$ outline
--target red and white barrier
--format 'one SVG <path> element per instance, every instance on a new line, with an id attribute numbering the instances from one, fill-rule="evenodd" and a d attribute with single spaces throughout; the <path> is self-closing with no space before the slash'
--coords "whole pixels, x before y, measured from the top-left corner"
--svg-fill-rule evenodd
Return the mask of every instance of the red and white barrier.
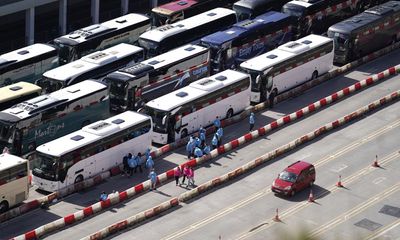
<path id="1" fill-rule="evenodd" d="M 208 160 L 216 157 L 255 139 L 281 126 L 292 122 L 299 118 L 314 112 L 322 107 L 330 104 L 354 92 L 369 86 L 378 81 L 395 74 L 400 73 L 400 65 L 397 65 L 350 86 L 343 89 L 331 95 L 311 104 L 304 108 L 283 117 L 269 124 L 239 138 L 231 141 L 211 151 L 210 155 L 205 156 L 191 160 L 181 165 L 197 166 Z M 113 194 L 110 198 L 105 201 L 99 202 L 75 213 L 45 225 L 25 234 L 28 237 L 32 235 L 32 231 L 36 233 L 32 236 L 39 236 L 63 228 L 64 226 L 72 224 L 89 216 L 91 216 L 113 205 L 132 197 L 137 194 L 149 189 L 150 185 L 150 181 L 146 181 L 118 194 Z M 171 169 L 157 176 L 157 182 L 160 183 L 165 182 L 174 177 L 174 169 Z M 36 239 L 34 238 L 28 238 L 15 238 L 18 239 Z M 304 136 L 305 140 L 309 138 L 308 136 Z M 242 117 L 243 112 L 239 117 Z"/>

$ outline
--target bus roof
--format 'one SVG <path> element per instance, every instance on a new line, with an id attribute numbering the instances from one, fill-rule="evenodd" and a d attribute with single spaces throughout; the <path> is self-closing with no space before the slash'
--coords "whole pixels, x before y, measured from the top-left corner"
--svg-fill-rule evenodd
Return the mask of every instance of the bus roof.
<path id="1" fill-rule="evenodd" d="M 211 21 L 217 19 L 236 13 L 230 9 L 224 8 L 216 8 L 200 14 L 199 14 L 189 18 L 178 21 L 178 22 L 161 26 L 141 34 L 139 38 L 143 39 L 147 39 L 156 42 L 160 42 L 165 38 L 178 33 L 183 32 Z"/>
<path id="2" fill-rule="evenodd" d="M 239 65 L 241 68 L 250 70 L 259 71 L 264 71 L 274 66 L 279 63 L 298 55 L 310 49 L 312 49 L 332 41 L 332 39 L 322 36 L 312 34 L 297 40 L 289 42 L 284 44 L 273 50 L 246 61 Z"/>
<path id="3" fill-rule="evenodd" d="M 7 169 L 12 168 L 12 167 L 27 163 L 27 160 L 17 156 L 6 153 L 2 153 L 4 154 L 0 154 L 0 172 Z"/>
<path id="4" fill-rule="evenodd" d="M 209 77 L 198 80 L 192 83 L 187 86 L 177 90 L 153 100 L 149 101 L 146 106 L 163 111 L 170 111 L 180 106 L 197 99 L 211 92 L 213 92 L 239 81 L 248 76 L 247 74 L 239 72 L 232 70 L 226 70 L 224 71 Z"/>
<path id="5" fill-rule="evenodd" d="M 152 9 L 152 12 L 165 15 L 170 15 L 176 12 L 189 8 L 194 5 L 198 3 L 198 1 L 194 0 L 177 0 L 159 6 Z"/>
<path id="6" fill-rule="evenodd" d="M 129 26 L 141 23 L 146 24 L 146 23 L 150 24 L 150 18 L 144 15 L 135 13 L 131 13 L 105 22 L 98 24 L 94 24 L 74 31 L 68 34 L 55 39 L 54 41 L 61 44 L 73 45 L 77 45 L 99 35 L 112 31 L 125 28 Z"/>
<path id="7" fill-rule="evenodd" d="M 158 69 L 173 63 L 178 62 L 182 60 L 198 54 L 199 53 L 206 52 L 209 50 L 204 47 L 196 45 L 188 44 L 165 53 L 141 62 L 132 66 L 126 67 L 117 71 L 119 72 L 126 73 L 132 75 L 142 75 L 143 72 L 148 72 L 149 70 Z"/>
<path id="8" fill-rule="evenodd" d="M 235 6 L 233 7 L 238 6 L 250 9 L 254 9 L 260 7 L 261 7 L 270 3 L 270 2 L 277 1 L 281 1 L 279 0 L 241 0 L 236 2 L 232 5 Z"/>
<path id="9" fill-rule="evenodd" d="M 130 127 L 143 122 L 151 119 L 149 116 L 135 112 L 131 111 L 127 111 L 125 112 L 104 120 L 101 120 L 86 126 L 79 130 L 64 136 L 49 142 L 41 145 L 36 148 L 36 151 L 53 156 L 59 157 L 65 154 L 69 153 L 86 145 L 90 144 L 114 133 L 122 131 Z"/>
<path id="10" fill-rule="evenodd" d="M 50 70 L 44 73 L 43 77 L 57 80 L 62 81 L 68 81 L 72 77 L 84 73 L 113 61 L 143 51 L 143 49 L 139 47 L 125 43 L 121 43 L 117 45 L 104 50 L 95 52 L 85 56 L 77 60 Z"/>
<path id="11" fill-rule="evenodd" d="M 36 92 L 40 92 L 42 88 L 34 84 L 26 82 L 19 82 L 17 83 L 0 88 L 0 102 L 4 102 L 18 97 L 23 95 L 27 95 Z"/>
<path id="12" fill-rule="evenodd" d="M 304 0 L 295 0 L 291 1 L 285 4 L 287 6 L 293 5 L 297 5 L 302 7 L 307 8 L 313 5 L 313 2 L 308 1 Z"/>
<path id="13" fill-rule="evenodd" d="M 8 109 L 4 110 L 0 113 L 0 119 L 6 121 L 16 122 L 20 120 L 25 119 L 51 107 L 57 106 L 59 104 L 72 101 L 101 90 L 106 90 L 108 87 L 103 83 L 91 80 L 86 80 L 67 87 L 59 90 L 49 94 L 42 95 L 18 104 Z"/>
<path id="14" fill-rule="evenodd" d="M 227 42 L 229 42 L 239 37 L 244 37 L 254 33 L 254 32 L 261 28 L 265 29 L 268 25 L 286 18 L 290 18 L 292 17 L 284 13 L 274 11 L 270 11 L 263 14 L 251 20 L 245 20 L 235 24 L 230 28 L 226 30 L 214 33 L 202 38 L 201 42 L 210 44 L 215 45 L 221 45 Z"/>
<path id="15" fill-rule="evenodd" d="M 390 1 L 377 6 L 371 8 L 357 15 L 342 21 L 333 25 L 327 31 L 340 33 L 345 34 L 350 34 L 359 30 L 363 31 L 362 29 L 366 26 L 380 19 L 380 17 L 396 12 L 400 11 L 400 1 Z"/>
<path id="16" fill-rule="evenodd" d="M 33 57 L 52 52 L 54 52 L 54 56 L 58 55 L 55 48 L 49 45 L 38 43 L 37 43 L 26 47 L 18 49 L 14 51 L 10 52 L 0 55 L 0 70 L 4 67 L 12 63 L 14 63 L 28 59 L 33 58 Z"/>

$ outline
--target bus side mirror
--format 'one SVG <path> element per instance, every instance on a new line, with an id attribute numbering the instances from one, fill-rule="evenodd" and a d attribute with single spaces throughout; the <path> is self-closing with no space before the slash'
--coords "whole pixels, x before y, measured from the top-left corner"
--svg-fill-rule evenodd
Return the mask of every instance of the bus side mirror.
<path id="1" fill-rule="evenodd" d="M 165 125 L 167 116 L 166 114 L 162 119 L 162 125 Z"/>

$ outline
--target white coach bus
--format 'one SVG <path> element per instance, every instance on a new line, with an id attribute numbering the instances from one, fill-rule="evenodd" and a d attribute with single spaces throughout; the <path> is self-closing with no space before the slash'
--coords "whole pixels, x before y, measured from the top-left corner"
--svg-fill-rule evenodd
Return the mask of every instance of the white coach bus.
<path id="1" fill-rule="evenodd" d="M 244 62 L 239 66 L 242 70 L 250 74 L 251 78 L 252 92 L 251 99 L 252 103 L 256 103 L 263 102 L 267 100 L 273 101 L 274 97 L 281 93 L 300 85 L 309 80 L 314 79 L 332 69 L 334 53 L 333 48 L 333 43 L 332 39 L 322 36 L 312 34 L 297 40 L 289 42 L 278 47 L 278 48 Z"/>
<path id="2" fill-rule="evenodd" d="M 43 73 L 53 68 L 58 66 L 58 62 L 57 51 L 54 47 L 44 44 L 37 43 L 11 52 L 0 55 L 0 87 L 21 81 L 25 81 L 27 82 L 34 83 L 41 78 Z"/>
<path id="3" fill-rule="evenodd" d="M 144 108 L 144 112 L 152 117 L 153 121 L 153 142 L 160 144 L 165 144 L 180 139 L 198 130 L 201 126 L 205 127 L 211 125 L 218 115 L 219 118 L 230 118 L 235 114 L 240 112 L 250 105 L 250 78 L 247 74 L 231 70 L 227 70 L 206 78 L 204 78 L 192 83 L 185 87 L 148 102 Z"/>
<path id="4" fill-rule="evenodd" d="M 99 121 L 84 127 L 82 129 L 42 145 L 36 148 L 36 155 L 40 165 L 32 170 L 33 178 L 33 183 L 41 189 L 51 192 L 56 191 L 67 186 L 87 179 L 121 164 L 123 158 L 127 153 L 131 153 L 135 155 L 140 152 L 144 153 L 147 148 L 151 146 L 152 126 L 151 118 L 142 114 L 130 111 L 127 111 L 107 119 Z"/>
<path id="5" fill-rule="evenodd" d="M 150 28 L 150 18 L 140 14 L 131 13 L 99 24 L 93 25 L 79 29 L 68 34 L 55 39 L 52 43 L 59 49 L 59 61 L 61 65 L 71 62 L 95 51 L 101 50 L 115 45 L 121 43 L 135 43 L 140 35 Z"/>
<path id="6" fill-rule="evenodd" d="M 143 60 L 144 56 L 143 48 L 124 43 L 119 44 L 104 50 L 93 53 L 83 57 L 80 59 L 75 61 L 51 70 L 44 73 L 42 79 L 39 84 L 45 92 L 52 92 L 60 89 L 88 79 L 94 79 L 102 77 L 109 73 L 114 71 L 129 64 L 138 62 Z"/>
<path id="7" fill-rule="evenodd" d="M 208 48 L 196 45 L 186 45 L 155 57 L 121 69 L 108 75 L 104 80 L 110 85 L 110 106 L 113 111 L 137 110 L 142 107 L 148 101 L 156 98 L 187 85 L 210 74 L 209 62 L 210 52 Z"/>
<path id="8" fill-rule="evenodd" d="M 10 208 L 22 202 L 28 198 L 29 190 L 29 165 L 28 161 L 19 157 L 5 153 L 0 155 L 0 213 L 4 213 Z"/>

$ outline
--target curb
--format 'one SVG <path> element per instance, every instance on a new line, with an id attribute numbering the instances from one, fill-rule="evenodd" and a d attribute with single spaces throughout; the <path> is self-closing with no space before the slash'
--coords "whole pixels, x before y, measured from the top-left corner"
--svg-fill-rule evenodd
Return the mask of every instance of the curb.
<path id="1" fill-rule="evenodd" d="M 155 207 L 135 215 L 125 220 L 118 222 L 95 233 L 80 239 L 83 240 L 95 240 L 102 239 L 136 224 L 147 219 L 141 218 L 141 221 L 131 221 L 140 218 L 145 212 L 149 212 L 150 217 L 154 217 L 160 214 L 166 210 L 178 206 L 182 202 L 186 202 L 213 188 L 232 180 L 239 176 L 252 170 L 260 165 L 294 149 L 295 148 L 320 136 L 330 131 L 346 124 L 359 117 L 363 117 L 367 113 L 376 109 L 392 101 L 397 100 L 400 96 L 400 89 L 355 111 L 345 116 L 325 125 L 286 144 L 261 156 L 254 160 L 228 173 L 213 179 L 195 188 L 184 193 L 180 194 L 178 198 L 174 198 Z"/>
<path id="2" fill-rule="evenodd" d="M 330 104 L 356 91 L 360 90 L 377 82 L 389 76 L 400 73 L 400 65 L 397 65 L 354 84 L 315 102 L 302 109 L 283 117 L 252 132 L 246 134 L 223 145 L 218 148 L 213 150 L 210 154 L 200 158 L 193 159 L 181 165 L 188 165 L 194 167 L 219 155 L 229 151 L 255 139 L 281 126 L 292 122 L 304 116 L 314 112 L 322 107 Z M 112 206 L 148 189 L 150 186 L 150 181 L 148 180 L 144 182 L 117 194 L 113 194 L 105 201 L 96 203 L 79 211 L 47 224 L 21 235 L 13 239 L 33 239 L 76 222 Z M 166 181 L 174 177 L 174 169 L 171 169 L 157 176 L 157 183 L 167 182 Z"/>

